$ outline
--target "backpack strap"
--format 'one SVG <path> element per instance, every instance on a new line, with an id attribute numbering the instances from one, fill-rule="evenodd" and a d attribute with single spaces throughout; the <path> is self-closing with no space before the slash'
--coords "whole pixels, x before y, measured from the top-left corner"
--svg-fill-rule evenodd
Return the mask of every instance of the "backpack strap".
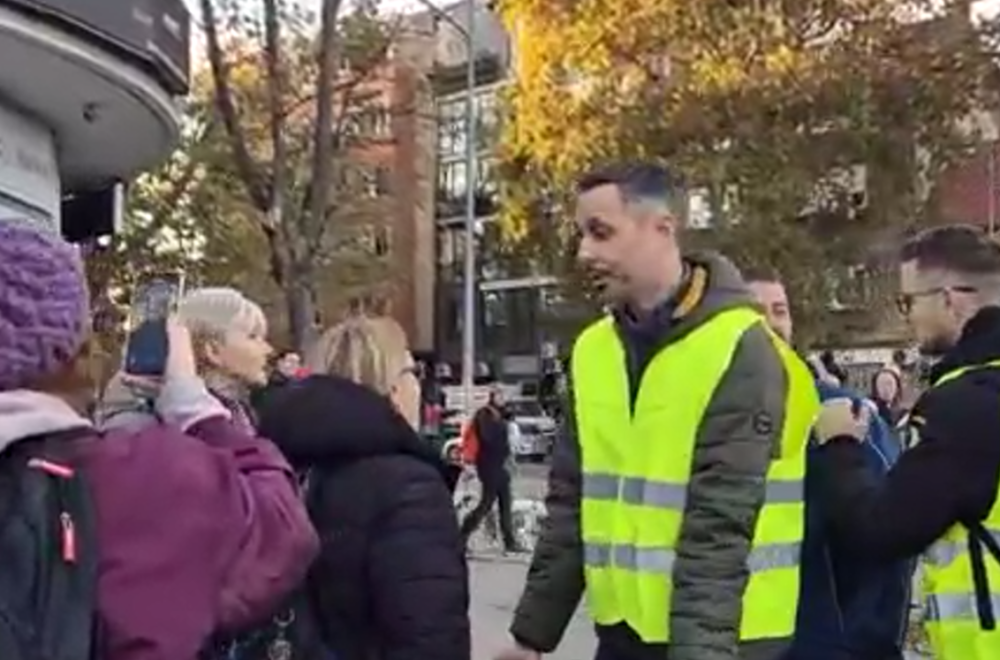
<path id="1" fill-rule="evenodd" d="M 996 615 L 993 609 L 990 587 L 986 569 L 983 549 L 984 547 L 996 562 L 1000 565 L 1000 542 L 979 522 L 966 526 L 969 534 L 969 551 L 977 609 L 981 630 L 990 631 L 996 630 Z"/>

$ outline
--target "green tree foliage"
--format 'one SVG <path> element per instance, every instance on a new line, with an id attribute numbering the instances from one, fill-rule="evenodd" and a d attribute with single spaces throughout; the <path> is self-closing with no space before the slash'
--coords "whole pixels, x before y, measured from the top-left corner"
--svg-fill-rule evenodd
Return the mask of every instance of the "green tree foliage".
<path id="1" fill-rule="evenodd" d="M 694 222 L 708 218 L 709 230 L 689 233 L 691 243 L 722 248 L 742 263 L 767 263 L 783 271 L 811 321 L 820 321 L 831 300 L 830 284 L 847 267 L 867 263 L 866 250 L 925 217 L 930 182 L 977 139 L 965 120 L 978 109 L 995 107 L 995 65 L 990 56 L 996 24 L 968 22 L 967 2 L 926 3 L 891 0 L 756 0 L 752 2 L 684 2 L 677 0 L 505 0 L 500 7 L 515 37 L 517 60 L 502 145 L 505 229 L 515 242 L 528 238 L 551 252 L 569 236 L 561 222 L 543 209 L 563 208 L 573 177 L 590 164 L 611 159 L 642 158 L 661 160 L 682 171 L 697 195 Z M 870 303 L 871 279 L 859 299 Z"/>
<path id="2" fill-rule="evenodd" d="M 350 296 L 376 293 L 390 278 L 388 255 L 381 239 L 391 216 L 385 195 L 389 175 L 374 164 L 367 147 L 390 138 L 395 119 L 413 109 L 387 104 L 386 82 L 392 74 L 388 54 L 396 35 L 397 24 L 380 16 L 375 1 L 356 2 L 343 12 L 339 0 L 323 0 L 317 16 L 292 2 L 217 0 L 201 0 L 211 74 L 207 87 L 224 140 L 213 164 L 214 176 L 231 182 L 227 192 L 243 196 L 242 214 L 260 238 L 259 250 L 242 256 L 249 271 L 265 266 L 272 290 L 280 294 L 294 345 L 304 347 L 309 340 L 328 290 Z"/>

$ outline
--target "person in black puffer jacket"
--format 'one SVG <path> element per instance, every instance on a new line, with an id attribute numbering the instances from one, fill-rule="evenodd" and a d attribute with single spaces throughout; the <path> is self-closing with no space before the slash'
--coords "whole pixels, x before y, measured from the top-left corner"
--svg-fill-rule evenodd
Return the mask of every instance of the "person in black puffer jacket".
<path id="1" fill-rule="evenodd" d="M 419 385 L 401 328 L 387 319 L 354 318 L 325 332 L 318 345 L 312 375 L 273 394 L 261 411 L 259 429 L 262 434 L 276 442 L 296 469 L 308 474 L 307 490 L 311 516 L 322 541 L 321 556 L 311 569 L 306 588 L 311 613 L 327 647 L 338 660 L 470 660 L 470 640 L 468 583 L 463 544 L 438 456 L 417 434 L 420 409 Z"/>

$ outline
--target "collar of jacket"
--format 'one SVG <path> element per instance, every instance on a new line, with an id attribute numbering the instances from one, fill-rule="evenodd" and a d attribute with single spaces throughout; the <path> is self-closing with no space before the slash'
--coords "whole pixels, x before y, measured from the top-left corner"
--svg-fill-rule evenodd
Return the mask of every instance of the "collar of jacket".
<path id="1" fill-rule="evenodd" d="M 691 313 L 703 299 L 708 286 L 708 271 L 703 265 L 685 263 L 685 273 L 676 292 L 657 306 L 647 314 L 639 315 L 625 305 L 614 308 L 613 312 L 616 322 L 622 327 L 631 330 L 639 330 L 652 327 L 658 328 L 675 323 Z"/>
<path id="2" fill-rule="evenodd" d="M 966 323 L 958 342 L 930 371 L 930 382 L 935 382 L 947 373 L 964 367 L 973 366 L 1000 359 L 1000 307 L 989 306 L 982 309 Z"/>

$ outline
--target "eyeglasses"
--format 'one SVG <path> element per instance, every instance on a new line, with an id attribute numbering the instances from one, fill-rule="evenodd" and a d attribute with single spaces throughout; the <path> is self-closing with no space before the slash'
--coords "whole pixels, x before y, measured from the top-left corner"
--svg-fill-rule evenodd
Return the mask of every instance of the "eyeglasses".
<path id="1" fill-rule="evenodd" d="M 962 293 L 976 293 L 978 290 L 974 287 L 963 285 L 949 286 L 936 287 L 920 291 L 903 293 L 898 294 L 896 298 L 896 304 L 899 311 L 902 315 L 906 316 L 911 313 L 914 303 L 917 299 L 951 292 Z"/>

